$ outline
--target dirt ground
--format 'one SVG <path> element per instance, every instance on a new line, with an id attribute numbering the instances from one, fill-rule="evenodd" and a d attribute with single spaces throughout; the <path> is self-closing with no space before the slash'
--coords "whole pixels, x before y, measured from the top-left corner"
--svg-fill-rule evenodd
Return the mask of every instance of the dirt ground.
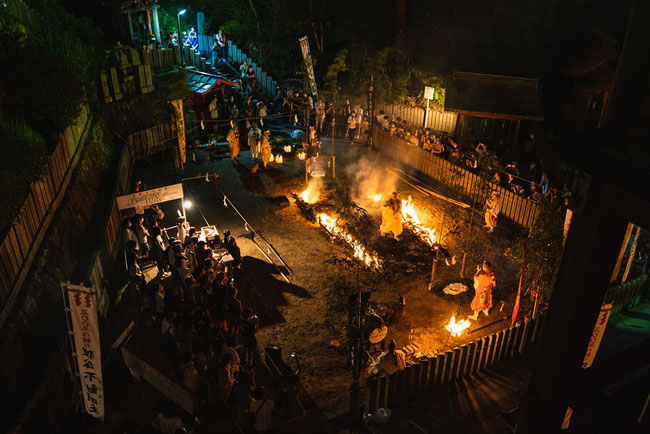
<path id="1" fill-rule="evenodd" d="M 474 213 L 472 229 L 467 236 L 471 212 L 449 202 L 425 195 L 410 185 L 417 182 L 406 175 L 401 176 L 410 183 L 398 179 L 392 186 L 403 199 L 411 195 L 416 207 L 426 215 L 423 221 L 442 235 L 442 245 L 453 255 L 457 255 L 457 264 L 447 267 L 443 260 L 438 263 L 433 291 L 427 291 L 433 255 L 430 249 L 406 228 L 399 243 L 370 230 L 358 236 L 381 257 L 383 263 L 382 272 L 373 272 L 364 267 L 349 267 L 330 263 L 331 258 L 345 256 L 346 250 L 341 244 L 330 241 L 322 228 L 307 219 L 290 195 L 305 190 L 304 162 L 290 158 L 251 177 L 249 168 L 252 164 L 249 151 L 243 151 L 239 159 L 242 165 L 234 164 L 227 158 L 216 161 L 187 162 L 184 178 L 219 173 L 217 186 L 202 179 L 184 181 L 185 195 L 195 204 L 186 210 L 190 224 L 199 227 L 206 221 L 217 226 L 220 232 L 228 228 L 236 238 L 244 258 L 240 297 L 243 303 L 257 312 L 261 321 L 258 337 L 260 352 L 268 344 L 281 345 L 285 359 L 295 350 L 303 364 L 303 385 L 326 414 L 346 409 L 351 376 L 346 366 L 345 336 L 347 291 L 359 289 L 372 291 L 370 306 L 379 313 L 387 313 L 400 292 L 406 297 L 407 313 L 405 321 L 389 328 L 387 339 L 395 339 L 399 346 L 417 342 L 421 352 L 434 354 L 478 338 L 510 325 L 510 320 L 493 323 L 511 315 L 518 282 L 518 265 L 503 255 L 504 250 L 520 241 L 525 231 L 502 222 L 493 234 L 484 233 L 482 214 Z M 332 212 L 340 207 L 340 201 L 349 188 L 357 192 L 364 184 L 359 180 L 357 163 L 364 158 L 381 161 L 374 151 L 337 140 L 335 181 L 324 163 L 322 169 L 330 174 L 325 177 L 324 201 Z M 484 259 L 492 262 L 497 278 L 493 310 L 489 317 L 482 315 L 460 338 L 453 338 L 444 328 L 454 311 L 470 314 L 469 304 L 473 293 L 471 279 L 476 268 Z M 252 228 L 268 239 L 293 271 L 289 284 L 251 240 L 245 224 L 232 206 L 224 206 L 223 196 L 218 190 L 223 191 Z M 151 188 L 178 182 L 169 162 L 144 160 L 137 165 L 136 174 Z M 458 296 L 445 296 L 441 290 L 446 284 L 463 281 L 471 290 Z M 172 226 L 180 205 L 178 201 L 163 204 L 167 226 Z M 458 276 L 465 243 L 470 242 L 464 281 Z M 396 167 L 389 160 L 372 167 L 382 179 L 389 176 L 383 167 Z M 380 221 L 380 206 L 368 207 L 368 214 L 377 229 Z M 290 198 L 291 205 L 282 209 L 274 198 L 284 195 Z M 342 344 L 341 349 L 331 349 L 327 346 L 334 338 Z M 428 182 L 429 190 L 444 191 L 438 186 Z M 521 311 L 528 309 L 528 301 L 522 298 Z M 325 139 L 324 146 L 328 150 L 331 144 Z"/>

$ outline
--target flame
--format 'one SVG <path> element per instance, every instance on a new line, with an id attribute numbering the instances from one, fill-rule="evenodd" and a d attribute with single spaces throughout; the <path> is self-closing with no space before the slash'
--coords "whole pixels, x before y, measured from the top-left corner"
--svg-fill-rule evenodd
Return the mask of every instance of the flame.
<path id="1" fill-rule="evenodd" d="M 381 267 L 379 259 L 376 255 L 368 251 L 359 241 L 337 224 L 338 219 L 324 213 L 319 213 L 317 217 L 318 222 L 331 234 L 336 237 L 345 241 L 353 250 L 354 257 L 364 263 L 366 266 L 378 269 Z"/>
<path id="2" fill-rule="evenodd" d="M 456 322 L 455 317 L 455 313 L 451 318 L 449 324 L 444 327 L 450 332 L 453 337 L 459 337 L 464 331 L 470 327 L 470 321 L 465 319 L 460 321 Z"/>
<path id="3" fill-rule="evenodd" d="M 431 246 L 435 245 L 437 241 L 437 237 L 435 234 L 435 230 L 424 225 L 421 220 L 413 204 L 410 194 L 407 200 L 402 199 L 402 219 L 415 233 L 419 238 Z"/>
<path id="4" fill-rule="evenodd" d="M 367 197 L 374 202 L 378 202 L 382 200 L 383 198 L 383 196 L 380 192 L 379 194 L 371 195 Z"/>
<path id="5" fill-rule="evenodd" d="M 311 188 L 311 185 L 310 187 L 303 191 L 299 196 L 304 202 L 311 204 L 318 202 L 320 195 L 318 189 Z"/>

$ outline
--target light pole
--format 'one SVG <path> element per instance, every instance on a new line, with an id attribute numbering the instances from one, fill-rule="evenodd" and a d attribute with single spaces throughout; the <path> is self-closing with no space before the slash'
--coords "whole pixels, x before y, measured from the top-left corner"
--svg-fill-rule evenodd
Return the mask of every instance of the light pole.
<path id="1" fill-rule="evenodd" d="M 181 39 L 182 33 L 181 34 L 180 16 L 184 14 L 186 11 L 186 9 L 181 9 L 177 14 L 178 39 L 178 44 L 180 52 L 180 56 L 181 64 L 184 64 L 183 48 L 183 44 Z"/>

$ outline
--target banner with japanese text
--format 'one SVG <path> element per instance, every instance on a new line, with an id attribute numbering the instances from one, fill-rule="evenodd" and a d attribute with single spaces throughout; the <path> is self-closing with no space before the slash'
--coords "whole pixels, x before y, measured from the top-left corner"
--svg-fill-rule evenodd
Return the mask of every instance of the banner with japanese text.
<path id="1" fill-rule="evenodd" d="M 181 161 L 184 165 L 186 162 L 186 148 L 185 127 L 183 111 L 183 100 L 181 99 L 171 101 L 171 102 L 175 109 L 175 114 L 176 126 L 178 137 L 178 147 Z"/>
<path id="2" fill-rule="evenodd" d="M 317 88 L 313 66 L 312 58 L 310 52 L 308 37 L 304 36 L 300 38 L 299 37 L 299 41 L 304 61 L 305 68 L 308 75 L 311 92 L 314 99 L 318 98 L 317 92 Z"/>
<path id="3" fill-rule="evenodd" d="M 96 294 L 92 289 L 78 285 L 69 284 L 63 284 L 67 290 L 75 349 L 74 355 L 78 368 L 85 409 L 88 414 L 100 420 L 104 420 L 104 398 L 101 355 L 97 314 Z"/>
<path id="4" fill-rule="evenodd" d="M 149 206 L 169 201 L 183 198 L 183 187 L 182 183 L 178 183 L 158 188 L 143 191 L 117 197 L 116 199 L 119 210 Z"/>
<path id="5" fill-rule="evenodd" d="M 608 320 L 614 304 L 607 303 L 602 305 L 599 315 L 593 330 L 583 362 L 582 369 L 588 369 L 593 363 L 607 326 Z"/>

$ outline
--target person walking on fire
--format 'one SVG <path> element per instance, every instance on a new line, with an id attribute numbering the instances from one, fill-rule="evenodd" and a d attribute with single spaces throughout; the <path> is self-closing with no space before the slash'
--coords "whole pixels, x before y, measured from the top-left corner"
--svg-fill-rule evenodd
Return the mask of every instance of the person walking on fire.
<path id="1" fill-rule="evenodd" d="M 389 233 L 392 233 L 395 240 L 399 241 L 399 235 L 403 232 L 402 223 L 402 210 L 401 201 L 398 197 L 396 192 L 393 192 L 392 197 L 383 204 L 382 209 L 382 222 L 380 228 L 381 235 L 384 236 Z"/>
<path id="2" fill-rule="evenodd" d="M 487 317 L 489 314 L 489 310 L 492 306 L 492 292 L 496 285 L 495 273 L 491 269 L 491 265 L 488 261 L 484 261 L 482 265 L 477 266 L 477 271 L 474 278 L 475 295 L 471 303 L 471 309 L 474 311 L 474 315 L 468 317 L 468 318 L 476 321 L 481 310 Z"/>

